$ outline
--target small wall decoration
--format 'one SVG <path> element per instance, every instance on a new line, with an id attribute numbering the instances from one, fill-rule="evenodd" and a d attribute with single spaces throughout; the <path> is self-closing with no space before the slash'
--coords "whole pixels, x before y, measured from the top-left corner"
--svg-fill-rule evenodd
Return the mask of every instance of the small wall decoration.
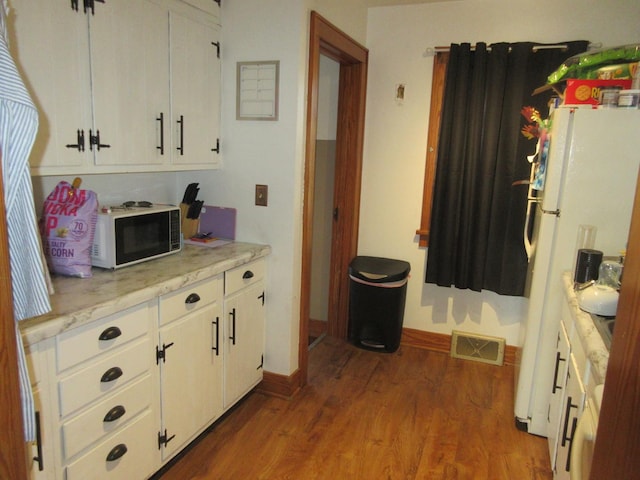
<path id="1" fill-rule="evenodd" d="M 254 62 L 237 62 L 237 100 L 236 104 L 237 120 L 278 120 L 279 65 L 279 61 L 258 61 Z"/>

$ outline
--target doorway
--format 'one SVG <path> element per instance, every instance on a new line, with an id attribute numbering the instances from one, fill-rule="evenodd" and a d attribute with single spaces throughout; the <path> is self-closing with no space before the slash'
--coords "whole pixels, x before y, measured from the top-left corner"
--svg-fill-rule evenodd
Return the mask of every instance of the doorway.
<path id="1" fill-rule="evenodd" d="M 312 229 L 312 249 L 310 291 L 309 340 L 309 349 L 313 348 L 327 333 L 329 316 L 332 238 L 332 233 L 334 217 L 335 163 L 340 64 L 336 61 L 322 54 L 320 56 L 315 157 L 314 186 L 314 205 Z"/>
<path id="2" fill-rule="evenodd" d="M 348 266 L 357 251 L 361 178 L 368 51 L 315 12 L 311 12 L 309 71 L 307 107 L 305 176 L 304 195 L 300 333 L 298 359 L 301 386 L 306 383 L 308 363 L 308 343 L 311 299 L 312 260 L 315 253 L 313 240 L 314 228 L 313 222 L 316 198 L 316 154 L 318 119 L 318 109 L 321 55 L 339 63 L 339 80 L 335 143 L 335 168 L 331 214 L 330 259 L 328 271 L 327 335 L 346 339 L 348 322 Z"/>

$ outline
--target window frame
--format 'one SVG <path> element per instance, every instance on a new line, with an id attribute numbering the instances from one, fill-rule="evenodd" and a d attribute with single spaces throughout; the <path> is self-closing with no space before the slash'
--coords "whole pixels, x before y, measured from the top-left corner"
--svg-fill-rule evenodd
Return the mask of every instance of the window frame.
<path id="1" fill-rule="evenodd" d="M 437 163 L 437 158 L 442 106 L 445 86 L 447 65 L 449 58 L 449 50 L 446 51 L 439 51 L 435 53 L 433 65 L 431 96 L 431 101 L 429 117 L 425 171 L 423 191 L 422 208 L 420 227 L 416 232 L 419 238 L 419 247 L 428 247 L 429 240 L 432 202 Z"/>

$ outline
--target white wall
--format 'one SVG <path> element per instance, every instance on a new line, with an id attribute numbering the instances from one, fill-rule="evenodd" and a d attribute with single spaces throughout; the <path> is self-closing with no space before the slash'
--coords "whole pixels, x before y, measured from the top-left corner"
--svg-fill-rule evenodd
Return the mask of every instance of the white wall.
<path id="1" fill-rule="evenodd" d="M 408 289 L 404 327 L 448 334 L 454 329 L 504 337 L 510 345 L 518 342 L 519 320 L 523 312 L 524 300 L 518 297 L 503 297 L 493 293 L 444 288 L 425 284 L 426 249 L 419 248 L 415 234 L 420 222 L 433 57 L 424 57 L 426 47 L 447 46 L 453 42 L 533 41 L 551 43 L 580 39 L 612 46 L 640 42 L 640 3 L 636 0 L 619 0 L 614 3 L 597 0 L 539 0 L 535 2 L 520 0 L 466 0 L 460 1 L 370 9 L 368 16 L 367 45 L 370 51 L 359 247 L 359 254 L 391 257 L 409 261 L 413 267 Z M 394 98 L 395 86 L 400 83 L 406 84 L 404 104 L 397 104 Z"/>
<path id="2" fill-rule="evenodd" d="M 178 186 L 196 181 L 201 183 L 201 196 L 207 203 L 238 208 L 237 240 L 270 244 L 273 252 L 268 261 L 268 290 L 265 371 L 288 375 L 298 368 L 298 357 L 303 184 L 304 180 L 304 152 L 309 23 L 310 11 L 315 9 L 328 20 L 354 31 L 362 42 L 366 34 L 366 8 L 359 6 L 363 0 L 341 1 L 283 0 L 268 2 L 257 0 L 244 0 L 240 2 L 222 2 L 222 59 L 223 63 L 222 132 L 221 147 L 224 166 L 221 171 L 182 173 L 177 176 Z M 235 109 L 236 61 L 280 60 L 279 121 L 237 121 Z M 254 184 L 268 184 L 268 207 L 254 206 Z"/>

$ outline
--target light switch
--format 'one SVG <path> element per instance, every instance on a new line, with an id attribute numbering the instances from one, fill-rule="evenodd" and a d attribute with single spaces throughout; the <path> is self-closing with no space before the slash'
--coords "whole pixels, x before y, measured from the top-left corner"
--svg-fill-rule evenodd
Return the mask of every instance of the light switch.
<path id="1" fill-rule="evenodd" d="M 268 185 L 256 185 L 255 190 L 255 205 L 260 206 L 267 206 L 268 196 Z"/>

